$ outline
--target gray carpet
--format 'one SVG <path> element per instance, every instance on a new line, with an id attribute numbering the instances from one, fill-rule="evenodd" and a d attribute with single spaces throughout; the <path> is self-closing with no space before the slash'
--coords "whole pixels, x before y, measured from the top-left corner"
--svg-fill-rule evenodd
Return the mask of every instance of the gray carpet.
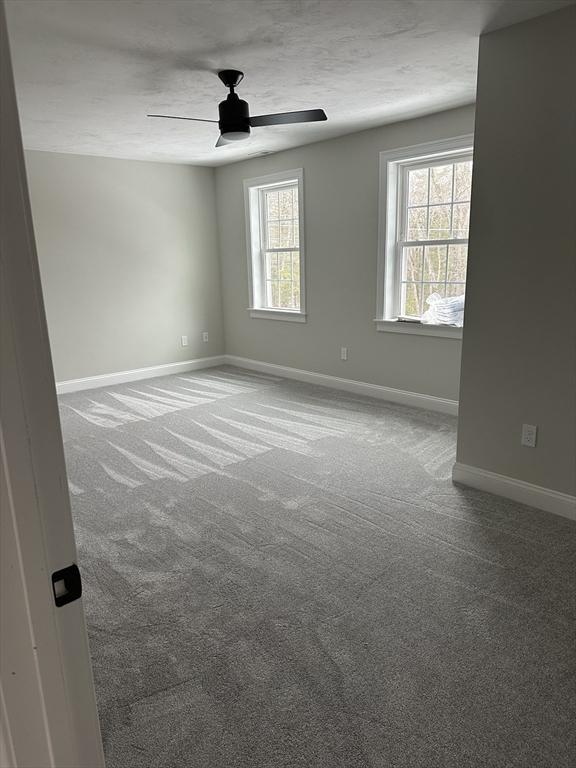
<path id="1" fill-rule="evenodd" d="M 60 403 L 93 664 L 108 768 L 365 768 L 557 768 L 573 765 L 576 701 L 574 640 L 576 524 L 481 493 L 454 487 L 449 480 L 455 445 L 455 419 L 231 368 L 221 368 L 62 396 Z"/>

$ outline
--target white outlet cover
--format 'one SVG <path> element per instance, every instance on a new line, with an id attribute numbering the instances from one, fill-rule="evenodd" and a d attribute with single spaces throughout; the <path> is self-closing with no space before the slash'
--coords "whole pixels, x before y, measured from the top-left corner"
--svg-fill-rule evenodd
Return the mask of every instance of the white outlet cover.
<path id="1" fill-rule="evenodd" d="M 188 336 L 186 335 L 182 335 L 181 338 L 181 343 L 183 347 L 188 346 Z"/>
<path id="2" fill-rule="evenodd" d="M 521 444 L 522 446 L 534 448 L 536 447 L 537 435 L 538 428 L 537 425 L 525 424 L 522 425 Z"/>

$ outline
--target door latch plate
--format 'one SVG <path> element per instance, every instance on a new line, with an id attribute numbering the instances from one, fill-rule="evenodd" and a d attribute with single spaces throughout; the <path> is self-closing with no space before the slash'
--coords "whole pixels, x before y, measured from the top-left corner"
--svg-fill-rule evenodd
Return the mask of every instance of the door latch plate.
<path id="1" fill-rule="evenodd" d="M 56 607 L 60 607 L 69 603 L 81 597 L 82 591 L 82 584 L 80 571 L 75 563 L 65 568 L 57 571 L 52 574 L 52 585 Z"/>

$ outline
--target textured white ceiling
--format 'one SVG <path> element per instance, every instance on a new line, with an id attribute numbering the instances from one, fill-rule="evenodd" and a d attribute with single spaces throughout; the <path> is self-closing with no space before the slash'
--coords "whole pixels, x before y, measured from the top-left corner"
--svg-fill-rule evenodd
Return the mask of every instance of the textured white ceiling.
<path id="1" fill-rule="evenodd" d="M 35 149 L 137 159 L 220 165 L 262 152 L 275 151 L 394 121 L 474 102 L 478 38 L 483 30 L 504 26 L 571 4 L 569 0 L 7 0 L 8 21 L 25 146 Z M 251 114 L 324 107 L 330 119 L 325 123 L 254 129 L 249 141 L 216 149 L 217 125 L 147 119 L 148 111 L 217 119 L 217 104 L 227 92 L 214 73 L 220 68 L 238 68 L 246 73 L 238 94 L 250 103 Z"/>

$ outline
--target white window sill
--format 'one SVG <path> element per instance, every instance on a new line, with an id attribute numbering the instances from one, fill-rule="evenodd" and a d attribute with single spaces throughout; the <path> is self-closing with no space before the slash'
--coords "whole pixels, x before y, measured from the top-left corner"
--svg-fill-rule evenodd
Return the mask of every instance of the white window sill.
<path id="1" fill-rule="evenodd" d="M 251 318 L 259 319 L 278 320 L 283 321 L 305 323 L 306 321 L 306 313 L 298 311 L 288 310 L 269 309 L 259 308 L 248 308 L 250 313 Z"/>
<path id="2" fill-rule="evenodd" d="M 403 322 L 393 319 L 376 319 L 375 321 L 378 331 L 415 335 L 429 336 L 445 338 L 458 339 L 462 339 L 462 327 L 443 325 L 435 325 L 407 322 Z"/>

